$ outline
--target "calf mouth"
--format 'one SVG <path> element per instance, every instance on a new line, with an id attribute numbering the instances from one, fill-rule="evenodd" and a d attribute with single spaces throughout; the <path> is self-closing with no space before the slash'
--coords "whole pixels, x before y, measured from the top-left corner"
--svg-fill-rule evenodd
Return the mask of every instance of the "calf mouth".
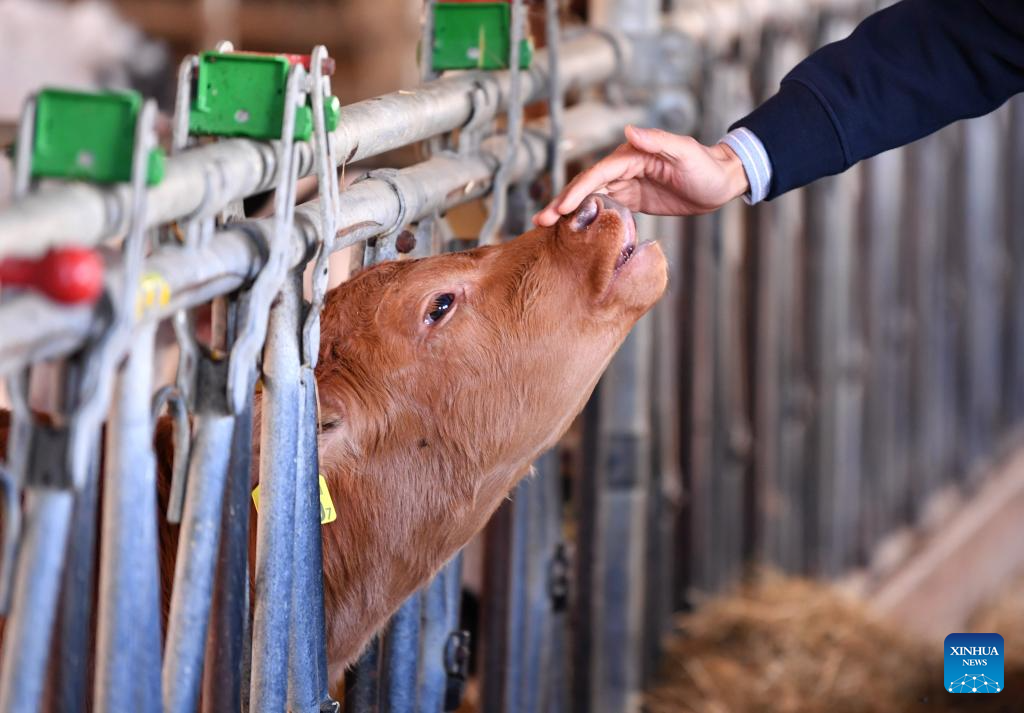
<path id="1" fill-rule="evenodd" d="M 664 257 L 655 241 L 639 242 L 636 223 L 631 211 L 607 195 L 594 193 L 585 198 L 567 223 L 573 233 L 591 232 L 589 238 L 594 260 L 592 275 L 599 286 L 598 303 L 622 302 L 636 306 L 653 304 L 661 294 L 665 277 Z"/>
<path id="2" fill-rule="evenodd" d="M 622 228 L 621 241 L 612 271 L 612 282 L 623 271 L 637 253 L 653 243 L 649 242 L 639 243 L 638 239 L 636 222 L 631 211 L 613 199 L 603 194 L 595 194 L 587 199 L 595 202 L 598 215 L 604 212 L 612 212 L 617 215 Z"/>
<path id="3" fill-rule="evenodd" d="M 637 236 L 635 219 L 630 211 L 611 199 L 605 197 L 605 208 L 615 211 L 619 216 L 623 226 L 623 233 L 622 242 L 613 272 L 617 274 L 629 261 L 637 249 Z"/>

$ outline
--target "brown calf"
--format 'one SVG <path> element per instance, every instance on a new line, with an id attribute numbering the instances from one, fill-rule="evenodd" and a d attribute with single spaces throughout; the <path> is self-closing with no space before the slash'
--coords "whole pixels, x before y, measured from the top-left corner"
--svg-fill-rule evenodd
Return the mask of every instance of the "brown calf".
<path id="1" fill-rule="evenodd" d="M 333 692 L 338 694 L 344 670 L 405 598 L 428 581 L 484 524 L 538 456 L 557 441 L 584 405 L 604 369 L 631 327 L 659 298 L 666 285 L 666 262 L 656 243 L 637 244 L 632 215 L 605 197 L 593 196 L 575 214 L 551 228 L 539 228 L 503 245 L 412 261 L 386 263 L 356 275 L 329 294 L 322 320 L 321 350 L 317 375 L 321 410 L 320 467 L 339 513 L 336 520 L 322 527 L 328 655 Z M 162 482 L 168 477 L 170 440 L 165 431 L 157 441 Z M 166 550 L 161 562 L 166 583 L 173 574 L 172 558 Z M 175 538 L 161 522 L 161 547 L 170 548 Z M 259 400 L 255 405 L 258 434 Z"/>

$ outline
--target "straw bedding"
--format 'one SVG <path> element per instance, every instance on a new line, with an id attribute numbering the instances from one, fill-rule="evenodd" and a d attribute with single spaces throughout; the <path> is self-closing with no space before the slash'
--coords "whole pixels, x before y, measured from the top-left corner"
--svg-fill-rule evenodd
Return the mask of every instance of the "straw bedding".
<path id="1" fill-rule="evenodd" d="M 668 643 L 657 680 L 646 696 L 644 713 L 900 713 L 939 711 L 1024 712 L 1024 581 L 975 614 L 970 631 L 1000 632 L 1006 641 L 1006 681 L 1003 693 L 974 695 L 946 693 L 942 683 L 943 654 L 940 645 L 914 641 L 899 635 L 898 628 L 873 618 L 864 605 L 823 584 L 765 574 L 732 595 L 710 599 L 694 613 L 680 617 L 676 632 Z"/>

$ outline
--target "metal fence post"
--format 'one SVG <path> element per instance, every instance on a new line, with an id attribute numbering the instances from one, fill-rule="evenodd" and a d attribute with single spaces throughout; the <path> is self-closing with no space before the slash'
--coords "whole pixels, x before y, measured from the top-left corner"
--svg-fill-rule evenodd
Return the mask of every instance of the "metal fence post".
<path id="1" fill-rule="evenodd" d="M 1006 191 L 1008 211 L 1007 238 L 1014 272 L 1010 285 L 1010 295 L 1009 304 L 1011 332 L 1007 363 L 1009 404 L 1005 407 L 1009 422 L 1018 426 L 1024 419 L 1024 201 L 1014 197 L 1024 196 L 1024 99 L 1019 97 L 1010 101 L 1008 144 L 1006 153 L 1007 177 Z"/>
<path id="2" fill-rule="evenodd" d="M 744 557 L 743 530 L 750 448 L 750 431 L 745 380 L 743 309 L 741 284 L 744 277 L 746 208 L 735 202 L 722 208 L 718 213 L 697 217 L 694 222 L 696 259 L 693 289 L 694 315 L 692 340 L 693 378 L 690 460 L 696 585 L 714 590 L 738 578 Z M 722 136 L 729 121 L 750 105 L 749 80 L 745 67 L 735 61 L 720 59 L 707 69 L 704 78 L 702 135 L 705 142 L 715 141 Z"/>
<path id="3" fill-rule="evenodd" d="M 863 272 L 866 363 L 864 398 L 864 431 L 862 471 L 865 509 L 858 538 L 856 518 L 845 514 L 852 508 L 844 507 L 833 544 L 841 548 L 832 571 L 852 565 L 855 548 L 862 553 L 871 552 L 881 536 L 905 522 L 910 498 L 907 455 L 910 395 L 908 387 L 909 371 L 906 359 L 910 326 L 907 302 L 909 263 L 904 262 L 906 240 L 904 216 L 904 153 L 898 149 L 877 156 L 865 163 L 861 172 L 864 209 L 862 217 L 860 260 Z"/>
<path id="4" fill-rule="evenodd" d="M 51 636 L 57 608 L 61 569 L 74 501 L 73 492 L 65 490 L 40 490 L 27 493 L 25 505 L 25 526 L 23 530 L 9 620 L 3 642 L 0 699 L 0 709 L 7 713 L 32 713 L 38 710 L 43 697 L 46 667 L 50 648 Z"/>
<path id="5" fill-rule="evenodd" d="M 650 471 L 650 356 L 652 323 L 650 314 L 638 322 L 612 360 L 595 393 L 587 418 L 594 419 L 585 442 L 589 459 L 581 478 L 578 581 L 579 592 L 574 645 L 574 670 L 576 678 L 572 710 L 616 712 L 634 710 L 642 682 L 645 581 L 644 575 Z M 637 216 L 638 235 L 652 234 L 652 219 L 645 216 Z"/>
<path id="6" fill-rule="evenodd" d="M 227 361 L 204 358 L 199 363 L 199 409 L 194 421 L 195 441 L 192 447 L 169 615 L 163 679 L 165 712 L 184 713 L 194 711 L 199 703 L 222 523 L 224 515 L 224 498 L 230 466 L 231 446 L 235 431 L 234 417 L 227 407 Z"/>
<path id="7" fill-rule="evenodd" d="M 459 617 L 462 589 L 462 564 L 461 555 L 456 555 L 422 593 L 422 627 L 420 645 L 420 668 L 417 698 L 420 710 L 430 713 L 453 710 L 458 706 L 468 672 L 468 633 L 459 631 Z"/>
<path id="8" fill-rule="evenodd" d="M 99 452 L 93 455 L 94 461 L 88 471 L 82 489 L 76 494 L 61 592 L 57 645 L 59 653 L 53 679 L 57 694 L 57 704 L 61 710 L 73 710 L 90 697 L 89 663 L 92 658 L 91 634 L 97 566 L 96 560 L 99 495 Z"/>
<path id="9" fill-rule="evenodd" d="M 320 203 L 320 238 L 311 278 L 311 301 L 302 328 L 302 365 L 300 379 L 302 400 L 295 512 L 296 532 L 294 542 L 291 627 L 289 660 L 289 708 L 293 711 L 337 711 L 339 705 L 332 700 L 328 691 L 328 672 L 325 644 L 324 597 L 318 441 L 320 426 L 315 372 L 320 346 L 320 315 L 326 295 L 329 275 L 329 258 L 335 241 L 338 206 L 338 185 L 336 161 L 327 132 L 324 111 L 325 99 L 331 96 L 330 78 L 322 72 L 327 56 L 326 47 L 318 44 L 311 56 L 311 95 L 314 118 L 314 140 Z"/>
<path id="10" fill-rule="evenodd" d="M 1003 175 L 998 169 L 1003 158 L 999 140 L 1002 116 L 994 114 L 963 122 L 963 204 L 962 223 L 958 226 L 963 244 L 965 277 L 965 302 L 964 343 L 966 363 L 965 392 L 960 431 L 966 440 L 966 461 L 961 473 L 975 476 L 986 459 L 992 456 L 1000 415 L 1000 376 L 1002 372 L 1002 322 L 1006 253 L 1004 244 Z"/>
<path id="11" fill-rule="evenodd" d="M 249 680 L 242 672 L 248 670 L 250 648 L 249 635 L 250 589 L 249 566 L 249 525 L 252 461 L 252 405 L 248 402 L 234 420 L 226 488 L 223 497 L 223 520 L 216 567 L 216 581 L 210 606 L 210 619 L 206 647 L 202 694 L 203 713 L 215 713 L 228 710 L 248 711 Z"/>
<path id="12" fill-rule="evenodd" d="M 805 313 L 802 246 L 805 227 L 805 191 L 795 191 L 757 207 L 755 221 L 757 260 L 757 342 L 755 365 L 755 485 L 757 559 L 794 572 L 804 568 L 804 531 L 801 513 L 806 504 L 799 484 L 808 464 L 810 443 L 808 439 L 813 395 L 806 373 L 803 320 Z M 794 28 L 776 28 L 766 34 L 763 44 L 762 100 L 774 93 L 785 73 L 807 54 L 807 47 Z"/>
<path id="13" fill-rule="evenodd" d="M 950 398 L 953 394 L 952 345 L 947 317 L 950 304 L 945 265 L 947 222 L 944 215 L 947 211 L 949 170 L 945 148 L 946 137 L 941 134 L 921 140 L 907 149 L 908 240 L 913 250 L 911 258 L 913 291 L 912 300 L 915 329 L 911 358 L 911 402 L 912 446 L 910 460 L 910 476 L 914 502 L 922 504 L 951 474 L 954 434 L 949 425 L 949 414 L 956 412 Z"/>
<path id="14" fill-rule="evenodd" d="M 287 680 L 295 503 L 295 475 L 299 468 L 299 410 L 301 405 L 299 335 L 301 320 L 301 274 L 291 273 L 271 308 L 263 360 L 263 392 L 260 443 L 260 500 L 255 567 L 252 680 L 250 686 L 250 704 L 256 711 L 277 711 L 286 709 Z"/>
<path id="15" fill-rule="evenodd" d="M 808 230 L 805 248 L 810 259 L 811 292 L 815 308 L 811 318 L 811 370 L 818 396 L 812 439 L 816 444 L 816 452 L 806 478 L 812 505 L 804 512 L 809 542 L 808 566 L 814 571 L 829 575 L 838 574 L 843 562 L 848 560 L 856 542 L 849 539 L 856 531 L 856 522 L 849 521 L 860 512 L 862 458 L 862 402 L 864 357 L 855 292 L 857 288 L 855 252 L 858 221 L 856 207 L 859 194 L 859 167 L 854 167 L 841 175 L 820 180 L 808 187 Z M 821 42 L 828 42 L 848 34 L 853 24 L 842 18 L 825 16 L 821 30 Z"/>
<path id="16" fill-rule="evenodd" d="M 646 564 L 645 641 L 646 645 L 644 680 L 649 681 L 655 673 L 663 636 L 669 628 L 674 607 L 673 588 L 675 584 L 675 548 L 681 546 L 676 540 L 675 528 L 683 496 L 680 451 L 681 432 L 679 386 L 683 378 L 680 356 L 680 313 L 682 305 L 681 294 L 689 287 L 680 277 L 682 247 L 681 220 L 664 216 L 654 221 L 656 228 L 652 238 L 657 238 L 676 277 L 670 283 L 667 291 L 653 311 L 651 404 L 652 445 Z"/>
<path id="17" fill-rule="evenodd" d="M 154 350 L 154 324 L 137 329 L 132 348 L 115 384 L 115 398 L 106 435 L 100 570 L 100 591 L 97 651 L 96 708 L 100 711 L 119 711 L 154 706 L 160 699 L 160 660 L 161 626 L 160 577 L 157 556 L 156 468 L 152 444 L 152 419 L 150 407 Z"/>

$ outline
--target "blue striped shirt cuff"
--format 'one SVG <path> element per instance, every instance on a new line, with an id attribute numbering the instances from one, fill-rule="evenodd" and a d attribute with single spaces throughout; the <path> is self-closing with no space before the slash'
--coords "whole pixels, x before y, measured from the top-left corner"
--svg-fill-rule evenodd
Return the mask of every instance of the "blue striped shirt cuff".
<path id="1" fill-rule="evenodd" d="M 771 162 L 762 143 L 755 134 L 745 127 L 737 127 L 720 140 L 732 149 L 740 159 L 750 186 L 750 191 L 742 197 L 750 206 L 761 202 L 767 196 L 771 184 L 772 172 Z"/>

